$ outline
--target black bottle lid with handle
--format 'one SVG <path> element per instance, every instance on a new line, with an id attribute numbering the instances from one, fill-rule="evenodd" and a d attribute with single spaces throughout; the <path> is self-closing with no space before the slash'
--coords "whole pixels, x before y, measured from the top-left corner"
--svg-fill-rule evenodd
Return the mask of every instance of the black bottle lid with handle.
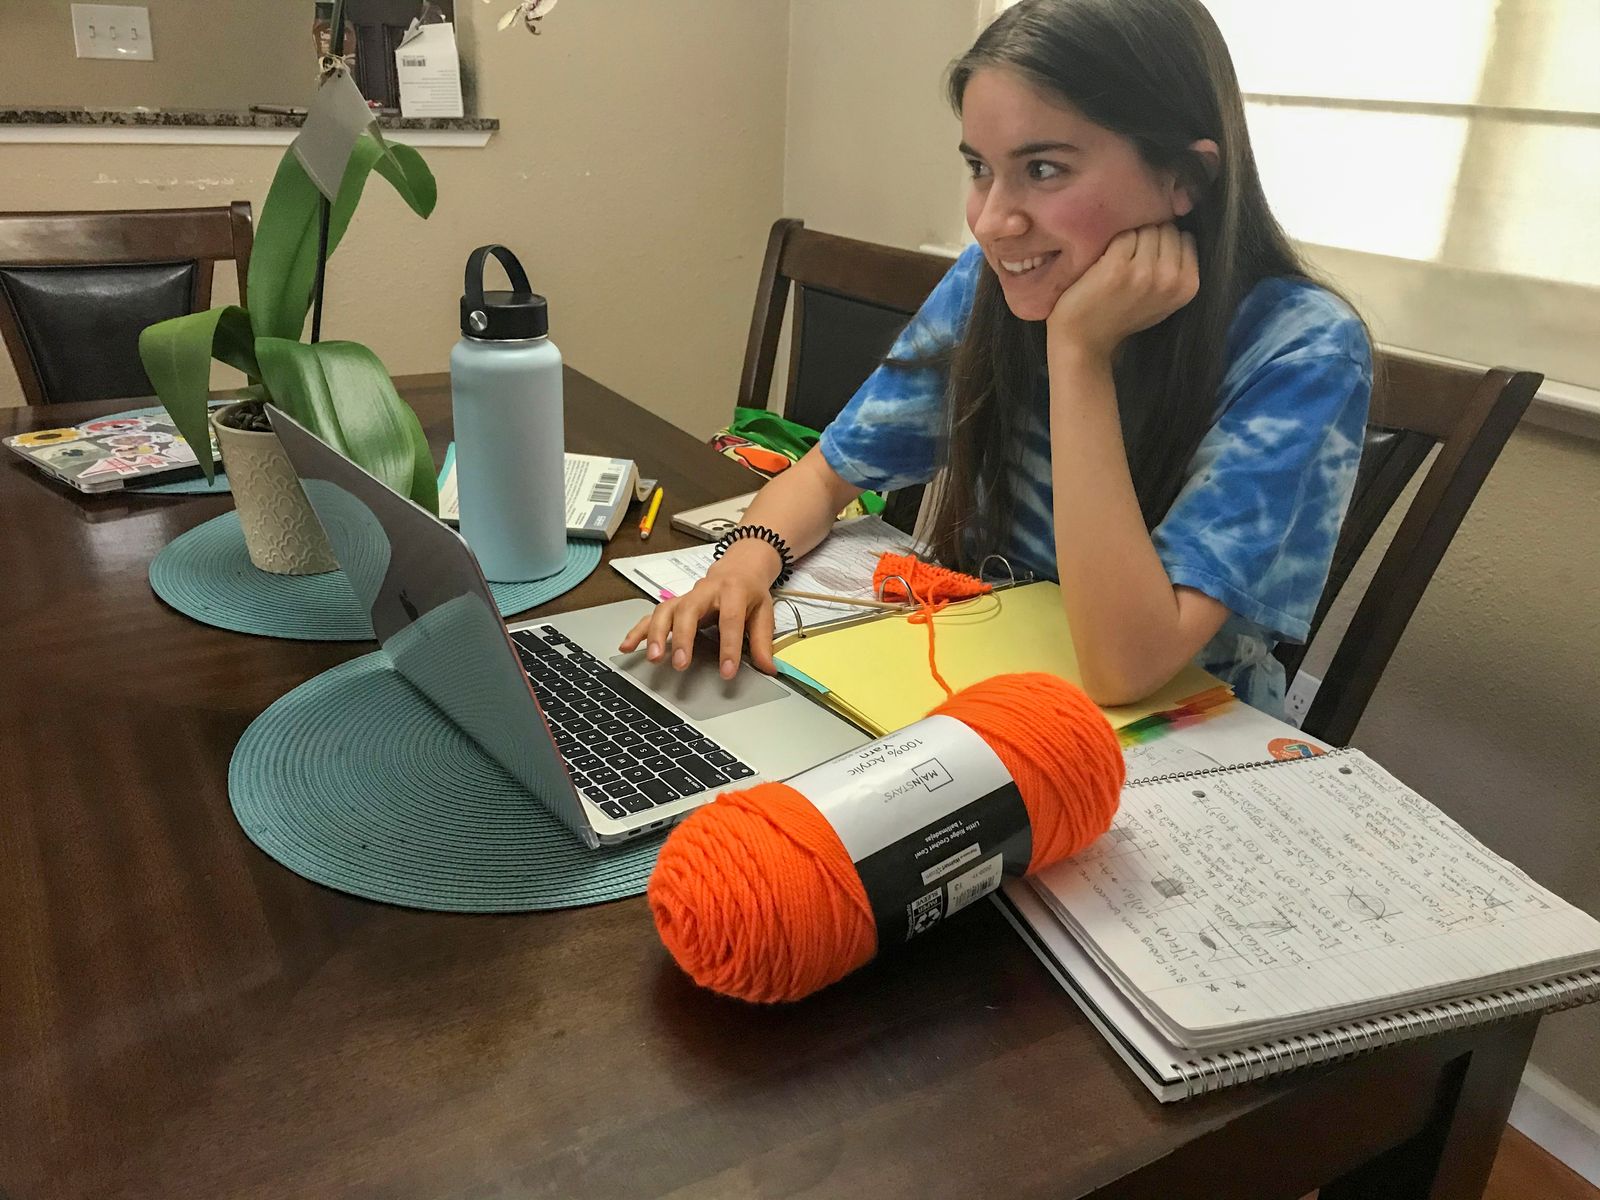
<path id="1" fill-rule="evenodd" d="M 546 337 L 549 329 L 548 309 L 545 297 L 532 292 L 526 273 L 513 253 L 502 245 L 487 245 L 476 248 L 468 259 L 465 275 L 465 291 L 460 304 L 460 328 L 464 336 L 485 341 L 524 340 Z M 492 254 L 504 268 L 511 286 L 510 291 L 484 291 L 483 276 L 486 260 Z"/>

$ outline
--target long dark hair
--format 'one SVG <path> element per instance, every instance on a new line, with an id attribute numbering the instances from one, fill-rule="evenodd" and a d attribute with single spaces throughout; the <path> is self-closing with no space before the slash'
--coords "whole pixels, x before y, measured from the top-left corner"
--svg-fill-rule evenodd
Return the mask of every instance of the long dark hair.
<path id="1" fill-rule="evenodd" d="M 1087 119 L 1131 140 L 1150 168 L 1174 172 L 1197 202 L 1178 225 L 1194 234 L 1198 247 L 1199 291 L 1194 300 L 1164 321 L 1124 342 L 1113 371 L 1131 474 L 1147 528 L 1159 523 L 1181 487 L 1185 469 L 1210 425 L 1225 365 L 1225 339 L 1236 309 L 1253 284 L 1270 276 L 1308 277 L 1305 268 L 1267 206 L 1250 146 L 1238 82 L 1223 38 L 1200 0 L 1024 0 L 1002 13 L 949 69 L 948 97 L 959 116 L 967 84 L 979 69 L 1006 68 L 1078 110 Z M 1020 431 L 1045 367 L 1044 322 L 1023 322 L 1009 311 L 993 269 L 984 263 L 965 336 L 949 356 L 949 423 L 945 454 L 946 477 L 931 523 L 931 550 L 938 559 L 971 569 L 989 553 L 1004 550 L 1013 510 L 1010 467 L 1018 458 Z M 1206 137 L 1217 142 L 1221 159 L 1212 175 L 1190 145 Z"/>

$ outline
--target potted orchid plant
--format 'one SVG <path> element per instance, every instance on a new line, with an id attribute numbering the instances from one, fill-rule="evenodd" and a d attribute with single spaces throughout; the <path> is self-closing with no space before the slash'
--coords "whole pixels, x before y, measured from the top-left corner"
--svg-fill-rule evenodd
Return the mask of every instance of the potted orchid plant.
<path id="1" fill-rule="evenodd" d="M 140 356 L 159 398 L 189 443 L 208 479 L 215 475 L 210 433 L 215 428 L 253 565 L 266 571 L 307 575 L 336 568 L 330 549 L 263 411 L 268 400 L 399 493 L 437 512 L 436 470 L 417 416 L 398 394 L 384 365 L 370 349 L 354 342 L 320 340 L 300 341 L 315 296 L 320 310 L 320 284 L 327 257 L 337 250 L 371 174 L 382 176 L 417 215 L 426 218 L 435 206 L 437 184 L 416 150 L 384 139 L 370 116 L 350 118 L 353 97 L 366 112 L 353 83 L 332 59 L 301 137 L 282 158 L 258 219 L 242 303 L 173 318 L 147 327 L 140 336 Z M 210 365 L 214 358 L 245 373 L 251 398 L 210 413 Z M 345 137 L 335 133 L 332 163 L 326 138 L 312 155 L 301 146 L 323 106 L 343 105 Z M 334 29 L 342 29 L 342 13 L 336 12 Z M 311 163 L 324 183 L 314 182 Z"/>

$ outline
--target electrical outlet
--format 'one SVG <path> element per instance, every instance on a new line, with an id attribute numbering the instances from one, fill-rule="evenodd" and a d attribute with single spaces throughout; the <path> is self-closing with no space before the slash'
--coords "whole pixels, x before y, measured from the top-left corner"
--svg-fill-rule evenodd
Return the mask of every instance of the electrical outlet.
<path id="1" fill-rule="evenodd" d="M 1320 679 L 1302 670 L 1296 674 L 1285 698 L 1285 719 L 1297 728 L 1301 727 L 1321 683 Z"/>
<path id="2" fill-rule="evenodd" d="M 80 58 L 115 59 L 151 61 L 154 55 L 147 7 L 74 3 L 71 8 L 76 56 Z"/>

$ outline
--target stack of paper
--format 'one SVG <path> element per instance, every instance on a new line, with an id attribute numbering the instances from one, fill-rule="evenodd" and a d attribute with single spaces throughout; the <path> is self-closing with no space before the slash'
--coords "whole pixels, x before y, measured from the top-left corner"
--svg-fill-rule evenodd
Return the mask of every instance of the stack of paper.
<path id="1" fill-rule="evenodd" d="M 874 515 L 838 523 L 819 546 L 801 559 L 786 587 L 793 590 L 864 599 L 874 598 L 873 575 L 882 553 L 906 554 L 911 548 L 911 538 Z M 708 572 L 715 559 L 715 547 L 708 545 L 612 560 L 612 567 L 653 599 L 658 601 L 685 594 Z M 796 614 L 807 629 L 859 615 L 864 611 L 857 606 L 816 601 L 786 601 L 775 606 L 775 631 L 780 637 L 797 629 Z"/>

